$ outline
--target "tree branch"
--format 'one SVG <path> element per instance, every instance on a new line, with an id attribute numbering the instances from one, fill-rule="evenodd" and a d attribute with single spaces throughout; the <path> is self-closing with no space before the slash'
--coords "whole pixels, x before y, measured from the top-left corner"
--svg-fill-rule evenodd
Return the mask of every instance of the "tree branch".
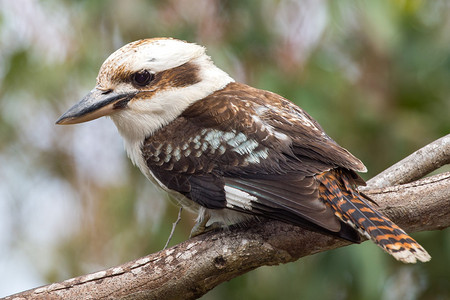
<path id="1" fill-rule="evenodd" d="M 400 161 L 374 177 L 367 182 L 367 186 L 371 188 L 378 188 L 411 182 L 424 176 L 446 164 L 450 164 L 450 134 L 449 134 L 429 144 L 413 153 L 404 159 Z"/>
<path id="2" fill-rule="evenodd" d="M 74 278 L 10 296 L 4 299 L 193 299 L 201 296 L 219 284 L 264 265 L 274 265 L 294 261 L 305 256 L 348 245 L 346 241 L 275 221 L 263 221 L 247 227 L 237 227 L 226 230 L 208 233 L 191 239 L 167 249 L 107 270 Z M 379 209 L 408 232 L 443 229 L 450 226 L 450 172 L 444 173 L 402 185 L 389 186 L 395 184 L 412 181 L 450 161 L 450 134 L 423 148 L 372 179 L 364 191 L 379 204 Z"/>

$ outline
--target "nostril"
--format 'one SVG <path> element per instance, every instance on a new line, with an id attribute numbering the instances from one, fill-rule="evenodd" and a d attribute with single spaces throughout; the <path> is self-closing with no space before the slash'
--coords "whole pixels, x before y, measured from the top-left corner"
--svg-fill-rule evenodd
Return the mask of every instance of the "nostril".
<path id="1" fill-rule="evenodd" d="M 111 93 L 113 90 L 112 89 L 108 89 L 106 90 L 102 90 L 101 94 L 104 95 Z"/>

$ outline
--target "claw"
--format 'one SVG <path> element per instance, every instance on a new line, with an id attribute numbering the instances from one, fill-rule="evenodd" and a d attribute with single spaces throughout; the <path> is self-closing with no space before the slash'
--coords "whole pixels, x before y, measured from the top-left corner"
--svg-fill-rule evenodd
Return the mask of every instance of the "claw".
<path id="1" fill-rule="evenodd" d="M 222 227 L 221 223 L 215 222 L 209 225 L 206 224 L 210 221 L 210 216 L 209 214 L 205 212 L 201 218 L 197 219 L 197 221 L 193 227 L 190 234 L 190 238 L 194 237 L 201 234 L 205 233 L 209 231 L 217 229 Z"/>
<path id="2" fill-rule="evenodd" d="M 193 227 L 190 234 L 190 238 L 194 237 L 203 233 L 206 232 L 207 224 L 210 218 L 209 214 L 207 214 L 205 213 L 202 218 L 197 219 L 197 221 Z"/>

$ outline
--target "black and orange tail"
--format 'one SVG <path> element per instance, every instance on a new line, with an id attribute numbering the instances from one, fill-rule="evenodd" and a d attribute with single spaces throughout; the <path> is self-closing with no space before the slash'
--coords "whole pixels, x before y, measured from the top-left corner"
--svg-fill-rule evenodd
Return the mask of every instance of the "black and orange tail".
<path id="1" fill-rule="evenodd" d="M 431 258 L 427 251 L 399 227 L 390 220 L 375 209 L 368 201 L 368 199 L 361 195 L 356 189 L 355 181 L 346 170 L 335 169 L 321 174 L 316 177 L 320 183 L 319 190 L 321 198 L 333 209 L 336 216 L 342 221 L 350 225 L 361 233 L 362 235 L 375 242 L 378 246 L 398 260 L 407 263 L 414 263 L 418 260 L 424 262 L 429 261 Z"/>

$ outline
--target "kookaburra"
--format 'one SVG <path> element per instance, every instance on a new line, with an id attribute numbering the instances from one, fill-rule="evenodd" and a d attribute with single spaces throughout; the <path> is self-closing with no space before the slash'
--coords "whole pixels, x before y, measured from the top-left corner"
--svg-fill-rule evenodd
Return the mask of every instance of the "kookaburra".
<path id="1" fill-rule="evenodd" d="M 372 240 L 385 251 L 403 262 L 429 261 L 430 256 L 415 240 L 374 208 L 369 199 L 356 189 L 365 182 L 355 173 L 367 171 L 363 163 L 329 137 L 315 120 L 299 107 L 277 94 L 238 83 L 214 64 L 202 46 L 170 38 L 156 38 L 140 40 L 127 44 L 109 56 L 100 68 L 95 88 L 57 120 L 57 124 L 72 124 L 89 121 L 107 115 L 113 120 L 124 140 L 128 155 L 146 177 L 168 191 L 178 196 L 181 204 L 198 213 L 196 234 L 212 224 L 230 225 L 244 222 L 250 218 L 265 217 L 317 230 L 355 242 L 361 241 L 361 235 Z"/>

